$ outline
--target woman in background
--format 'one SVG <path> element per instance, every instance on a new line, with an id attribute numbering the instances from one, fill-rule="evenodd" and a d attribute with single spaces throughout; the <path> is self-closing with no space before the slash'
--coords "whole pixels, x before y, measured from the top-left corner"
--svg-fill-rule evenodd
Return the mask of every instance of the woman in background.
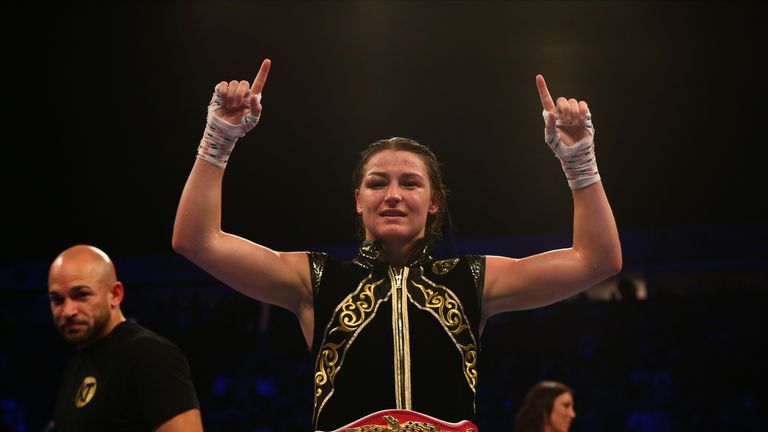
<path id="1" fill-rule="evenodd" d="M 554 381 L 541 381 L 529 390 L 525 397 L 523 404 L 517 413 L 513 432 L 567 432 L 576 414 L 574 408 L 573 391 L 564 384 Z"/>

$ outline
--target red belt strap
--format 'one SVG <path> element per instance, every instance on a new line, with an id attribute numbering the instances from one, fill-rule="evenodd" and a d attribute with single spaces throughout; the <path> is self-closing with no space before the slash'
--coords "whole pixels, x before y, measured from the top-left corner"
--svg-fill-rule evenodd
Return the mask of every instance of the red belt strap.
<path id="1" fill-rule="evenodd" d="M 466 420 L 456 423 L 449 423 L 421 413 L 412 410 L 393 409 L 379 411 L 364 417 L 332 432 L 408 432 L 412 431 L 435 432 L 478 432 L 478 427 L 471 422 Z"/>

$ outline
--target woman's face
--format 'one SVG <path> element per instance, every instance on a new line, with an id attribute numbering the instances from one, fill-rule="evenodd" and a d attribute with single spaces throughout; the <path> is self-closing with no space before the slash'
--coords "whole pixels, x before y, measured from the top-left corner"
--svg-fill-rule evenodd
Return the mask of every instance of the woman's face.
<path id="1" fill-rule="evenodd" d="M 553 402 L 553 407 L 545 428 L 546 431 L 559 432 L 567 432 L 572 422 L 576 415 L 574 409 L 573 398 L 571 393 L 567 392 L 558 396 Z"/>
<path id="2" fill-rule="evenodd" d="M 432 192 L 425 164 L 419 155 L 407 151 L 393 150 L 384 150 L 371 157 L 364 169 L 361 183 L 355 193 L 357 211 L 362 217 L 366 240 L 396 241 L 406 243 L 425 236 L 425 227 L 428 214 L 433 214 L 439 209 L 432 199 Z"/>

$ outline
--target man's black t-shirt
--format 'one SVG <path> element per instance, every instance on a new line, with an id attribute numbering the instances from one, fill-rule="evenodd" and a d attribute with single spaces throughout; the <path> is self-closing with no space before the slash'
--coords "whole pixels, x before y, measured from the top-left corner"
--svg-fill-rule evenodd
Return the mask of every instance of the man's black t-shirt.
<path id="1" fill-rule="evenodd" d="M 150 431 L 175 416 L 191 409 L 200 408 L 191 377 L 190 368 L 185 356 L 173 343 L 129 319 L 119 324 L 104 338 L 87 347 L 80 349 L 64 371 L 57 399 L 54 417 L 54 427 L 56 432 L 119 432 Z"/>

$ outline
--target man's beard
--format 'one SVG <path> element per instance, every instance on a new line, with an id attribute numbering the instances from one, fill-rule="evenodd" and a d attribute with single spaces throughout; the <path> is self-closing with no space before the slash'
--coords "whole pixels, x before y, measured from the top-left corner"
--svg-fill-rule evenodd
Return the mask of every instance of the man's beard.
<path id="1" fill-rule="evenodd" d="M 66 329 L 59 328 L 59 330 L 65 340 L 70 343 L 80 346 L 84 346 L 89 344 L 102 335 L 109 321 L 109 312 L 107 311 L 94 316 L 94 321 L 92 326 L 87 326 L 83 331 L 74 333 L 68 333 Z M 73 322 L 81 323 L 81 321 L 75 321 Z"/>

